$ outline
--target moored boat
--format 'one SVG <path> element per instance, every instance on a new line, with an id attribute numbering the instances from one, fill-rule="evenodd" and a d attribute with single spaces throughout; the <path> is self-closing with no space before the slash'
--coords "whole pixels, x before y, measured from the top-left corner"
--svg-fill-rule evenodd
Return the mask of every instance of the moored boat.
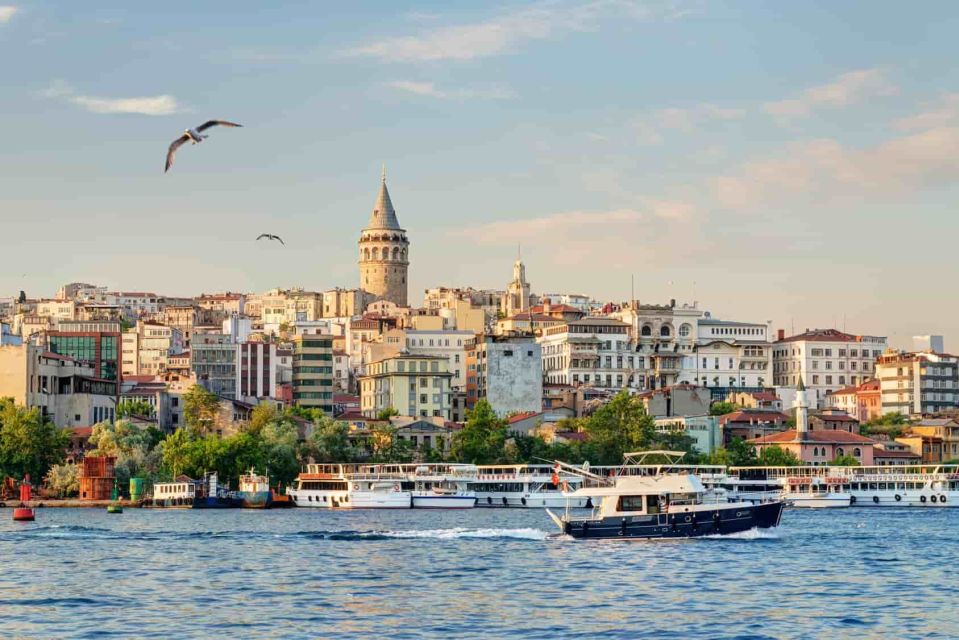
<path id="1" fill-rule="evenodd" d="M 574 491 L 583 485 L 583 477 L 546 465 L 536 465 L 519 464 L 515 465 L 498 465 L 478 466 L 477 479 L 469 486 L 476 494 L 476 507 L 560 508 L 564 507 L 568 498 L 563 494 Z M 592 506 L 588 497 L 572 499 L 572 508 L 587 508 Z"/>
<path id="2" fill-rule="evenodd" d="M 841 477 L 806 477 L 788 477 L 783 493 L 783 498 L 789 506 L 799 508 L 842 508 L 851 506 L 851 497 L 848 480 Z"/>
<path id="3" fill-rule="evenodd" d="M 287 489 L 287 494 L 297 507 L 340 509 L 409 509 L 412 505 L 411 492 L 403 490 L 402 484 L 405 479 L 404 475 L 385 472 L 375 467 L 338 464 L 309 464 L 304 472 L 298 474 L 295 486 Z"/>
<path id="4" fill-rule="evenodd" d="M 476 494 L 471 487 L 477 477 L 477 466 L 469 464 L 417 465 L 411 477 L 413 488 L 411 492 L 413 508 L 430 509 L 456 509 L 473 508 L 477 501 Z"/>
<path id="5" fill-rule="evenodd" d="M 697 476 L 686 470 L 672 472 L 667 465 L 661 465 L 655 472 L 644 475 L 617 475 L 611 483 L 605 476 L 592 476 L 592 480 L 606 486 L 584 487 L 568 495 L 575 497 L 589 496 L 601 502 L 593 513 L 586 516 L 574 516 L 567 510 L 562 516 L 546 511 L 565 534 L 577 539 L 629 539 L 684 538 L 740 533 L 755 528 L 769 528 L 778 526 L 784 505 L 782 501 L 759 503 L 721 501 L 712 497 Z M 627 459 L 655 455 L 680 459 L 684 452 L 652 451 L 627 454 Z"/>
<path id="6" fill-rule="evenodd" d="M 268 476 L 264 475 L 257 475 L 252 467 L 249 472 L 240 476 L 237 494 L 243 508 L 252 508 L 257 509 L 270 508 L 272 500 L 272 494 Z"/>

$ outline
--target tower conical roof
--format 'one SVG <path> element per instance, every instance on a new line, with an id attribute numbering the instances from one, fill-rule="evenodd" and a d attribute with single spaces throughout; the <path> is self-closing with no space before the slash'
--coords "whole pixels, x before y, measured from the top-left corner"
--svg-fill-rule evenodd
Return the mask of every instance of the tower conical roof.
<path id="1" fill-rule="evenodd" d="M 401 229 L 387 189 L 386 183 L 385 168 L 381 180 L 380 189 L 367 228 L 370 229 Z"/>

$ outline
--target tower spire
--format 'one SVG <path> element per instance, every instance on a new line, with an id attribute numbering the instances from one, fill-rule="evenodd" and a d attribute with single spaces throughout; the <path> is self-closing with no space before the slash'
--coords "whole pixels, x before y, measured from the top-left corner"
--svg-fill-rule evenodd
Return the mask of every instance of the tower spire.
<path id="1" fill-rule="evenodd" d="M 385 163 L 382 164 L 381 181 L 384 185 L 386 181 L 386 167 Z"/>

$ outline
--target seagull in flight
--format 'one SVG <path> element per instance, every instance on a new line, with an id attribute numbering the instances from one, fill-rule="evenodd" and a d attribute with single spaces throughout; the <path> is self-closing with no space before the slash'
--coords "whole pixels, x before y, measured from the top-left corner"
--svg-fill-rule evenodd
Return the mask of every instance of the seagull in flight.
<path id="1" fill-rule="evenodd" d="M 166 158 L 165 173 L 170 169 L 173 164 L 175 155 L 178 148 L 187 142 L 191 142 L 194 144 L 201 142 L 209 136 L 200 133 L 214 126 L 243 127 L 239 124 L 220 120 L 210 120 L 194 128 L 188 129 L 178 138 L 171 143 Z"/>
<path id="2" fill-rule="evenodd" d="M 274 240 L 278 241 L 285 246 L 285 242 L 283 241 L 281 237 L 271 234 L 265 233 L 259 235 L 256 240 L 258 241 L 262 239 Z"/>

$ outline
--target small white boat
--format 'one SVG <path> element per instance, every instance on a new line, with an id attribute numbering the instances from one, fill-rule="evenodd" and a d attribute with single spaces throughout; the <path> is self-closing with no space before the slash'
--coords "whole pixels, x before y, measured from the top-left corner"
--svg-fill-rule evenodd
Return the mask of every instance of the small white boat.
<path id="1" fill-rule="evenodd" d="M 657 466 L 643 473 L 617 475 L 612 478 L 584 473 L 585 477 L 602 486 L 581 488 L 569 496 L 590 496 L 602 501 L 592 514 L 585 516 L 573 516 L 568 509 L 562 517 L 550 511 L 546 511 L 564 533 L 576 539 L 613 539 L 686 538 L 737 533 L 756 528 L 778 527 L 784 505 L 782 501 L 755 504 L 747 502 L 731 502 L 716 499 L 697 477 L 687 469 L 673 470 L 668 464 Z M 626 453 L 627 460 L 653 455 L 679 460 L 685 452 L 663 451 Z"/>

